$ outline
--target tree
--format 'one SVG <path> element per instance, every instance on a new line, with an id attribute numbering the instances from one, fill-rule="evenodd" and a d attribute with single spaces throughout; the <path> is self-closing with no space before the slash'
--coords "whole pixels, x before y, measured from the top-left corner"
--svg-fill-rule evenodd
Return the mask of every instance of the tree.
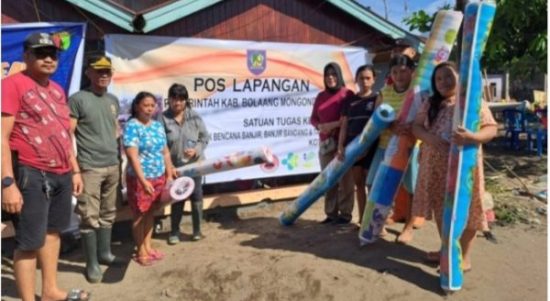
<path id="1" fill-rule="evenodd" d="M 547 59 L 547 9 L 546 0 L 533 0 L 529 1 L 517 0 L 497 0 L 497 9 L 492 28 L 483 57 L 483 65 L 490 73 L 497 73 L 510 72 L 512 79 L 518 81 L 524 81 L 529 80 L 536 76 L 546 73 Z M 410 30 L 417 30 L 421 32 L 428 32 L 431 28 L 435 15 L 430 16 L 423 11 L 418 11 L 403 20 Z M 457 10 L 463 10 L 465 1 L 457 1 Z M 445 8 L 451 8 L 448 4 Z"/>
<path id="2" fill-rule="evenodd" d="M 409 31 L 417 30 L 422 33 L 430 32 L 434 19 L 435 21 L 435 13 L 432 15 L 428 15 L 424 10 L 420 10 L 412 13 L 412 15 L 404 18 L 403 22 L 409 26 Z M 437 10 L 446 9 L 451 9 L 451 4 L 446 4 Z"/>
<path id="3" fill-rule="evenodd" d="M 489 70 L 495 72 L 510 71 L 516 78 L 525 79 L 531 79 L 535 74 L 546 73 L 547 59 L 547 6 L 546 0 L 533 0 L 529 1 L 513 0 L 502 0 L 497 2 L 497 10 L 491 33 L 489 37 L 484 55 L 484 62 Z"/>

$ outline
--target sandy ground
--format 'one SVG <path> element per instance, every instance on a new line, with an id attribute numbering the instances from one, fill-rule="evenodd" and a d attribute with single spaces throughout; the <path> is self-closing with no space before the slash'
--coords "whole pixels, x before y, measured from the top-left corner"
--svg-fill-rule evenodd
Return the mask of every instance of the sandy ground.
<path id="1" fill-rule="evenodd" d="M 78 248 L 61 256 L 59 267 L 59 284 L 65 288 L 79 287 L 92 291 L 92 300 L 196 300 L 200 301 L 237 300 L 261 301 L 266 300 L 362 300 L 469 300 L 505 300 L 516 301 L 547 300 L 547 205 L 522 194 L 523 186 L 517 177 L 535 193 L 546 188 L 547 157 L 539 158 L 530 153 L 508 150 L 505 143 L 497 141 L 486 148 L 485 157 L 494 169 L 486 168 L 487 190 L 493 195 L 496 213 L 501 217 L 500 225 L 493 228 L 499 244 L 478 237 L 473 250 L 473 270 L 465 275 L 463 290 L 447 297 L 440 291 L 437 267 L 423 262 L 425 251 L 436 250 L 439 246 L 438 235 L 434 224 L 428 221 L 422 229 L 416 231 L 412 245 L 400 245 L 393 242 L 402 224 L 389 226 L 390 234 L 375 244 L 360 249 L 354 226 L 318 225 L 324 217 L 322 199 L 304 213 L 293 227 L 279 226 L 278 215 L 290 202 L 264 202 L 247 207 L 206 210 L 203 231 L 207 238 L 199 242 L 190 242 L 191 225 L 189 215 L 185 216 L 182 226 L 185 242 L 175 246 L 166 245 L 168 219 L 163 221 L 163 231 L 155 236 L 154 245 L 168 255 L 165 259 L 150 267 L 141 267 L 129 259 L 133 248 L 129 223 L 117 223 L 114 230 L 113 253 L 128 260 L 124 266 L 105 268 L 103 283 L 88 284 L 83 275 L 84 265 L 82 253 Z M 2 241 L 2 300 L 17 300 L 10 251 L 14 241 L 7 239 Z M 37 276 L 37 293 L 41 281 Z"/>
<path id="2" fill-rule="evenodd" d="M 547 245 L 546 218 L 542 218 L 542 225 L 523 225 L 495 228 L 494 232 L 499 242 L 495 244 L 480 237 L 476 242 L 473 258 L 473 270 L 466 274 L 464 289 L 448 297 L 444 296 L 439 288 L 437 267 L 423 262 L 424 251 L 438 248 L 437 230 L 431 222 L 415 232 L 413 244 L 406 246 L 394 243 L 396 231 L 401 229 L 401 224 L 390 226 L 390 235 L 375 244 L 362 248 L 358 246 L 357 231 L 351 226 L 321 225 L 317 222 L 323 218 L 322 200 L 310 208 L 293 227 L 280 227 L 277 217 L 288 202 L 261 203 L 251 207 L 210 211 L 204 224 L 205 240 L 198 242 L 189 242 L 190 225 L 189 216 L 185 217 L 182 226 L 186 241 L 176 246 L 167 246 L 165 232 L 155 236 L 154 245 L 166 253 L 167 257 L 153 266 L 142 267 L 129 260 L 126 266 L 106 268 L 103 283 L 90 285 L 83 277 L 83 257 L 78 249 L 61 257 L 59 282 L 64 288 L 79 287 L 92 291 L 94 300 L 357 300 L 547 300 Z M 113 249 L 115 254 L 127 258 L 131 256 L 132 246 L 128 224 L 117 224 Z M 16 300 L 16 296 L 10 259 L 2 257 L 2 300 Z"/>

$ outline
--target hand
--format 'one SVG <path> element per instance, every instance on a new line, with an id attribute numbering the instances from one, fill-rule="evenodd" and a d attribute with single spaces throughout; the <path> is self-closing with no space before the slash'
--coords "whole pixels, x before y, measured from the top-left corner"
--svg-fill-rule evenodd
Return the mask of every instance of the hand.
<path id="1" fill-rule="evenodd" d="M 325 134 L 329 134 L 332 130 L 328 124 L 326 123 L 320 123 L 322 124 L 318 124 L 318 129 L 320 132 L 321 133 Z"/>
<path id="2" fill-rule="evenodd" d="M 340 161 L 344 161 L 345 157 L 345 151 L 340 149 L 339 149 L 336 154 L 336 158 Z"/>
<path id="3" fill-rule="evenodd" d="M 175 179 L 179 177 L 179 175 L 176 168 L 174 167 L 172 167 L 171 170 L 171 175 L 172 179 Z"/>
<path id="4" fill-rule="evenodd" d="M 2 205 L 2 209 L 9 213 L 15 214 L 20 213 L 22 208 L 23 202 L 22 196 L 18 188 L 14 183 L 10 186 L 2 189 L 2 199 L 1 203 Z"/>
<path id="5" fill-rule="evenodd" d="M 196 155 L 196 150 L 193 148 L 189 148 L 184 150 L 184 155 L 186 158 L 190 158 L 190 159 L 195 157 Z"/>
<path id="6" fill-rule="evenodd" d="M 80 195 L 82 193 L 83 189 L 83 181 L 80 173 L 73 173 L 72 178 L 73 191 L 73 195 L 76 197 Z"/>
<path id="7" fill-rule="evenodd" d="M 452 141 L 453 143 L 457 145 L 473 144 L 476 143 L 475 136 L 475 134 L 461 126 L 460 126 L 453 132 Z"/>
<path id="8" fill-rule="evenodd" d="M 149 195 L 153 195 L 154 191 L 154 187 L 153 186 L 149 181 L 145 180 L 145 181 L 141 183 L 145 192 Z"/>
<path id="9" fill-rule="evenodd" d="M 173 180 L 178 177 L 177 172 L 175 168 L 176 167 L 171 167 L 166 169 L 166 178 L 167 182 L 169 182 Z"/>

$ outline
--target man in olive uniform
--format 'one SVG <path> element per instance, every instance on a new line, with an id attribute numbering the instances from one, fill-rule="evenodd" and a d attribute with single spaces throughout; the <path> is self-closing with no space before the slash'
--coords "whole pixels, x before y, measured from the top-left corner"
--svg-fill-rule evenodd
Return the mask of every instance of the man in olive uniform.
<path id="1" fill-rule="evenodd" d="M 100 281 L 102 277 L 102 272 L 99 266 L 100 263 L 109 265 L 115 263 L 115 256 L 112 255 L 110 246 L 112 228 L 116 215 L 116 204 L 120 179 L 119 158 L 119 150 L 117 140 L 117 134 L 119 107 L 119 102 L 116 96 L 107 92 L 112 76 L 112 67 L 111 60 L 103 55 L 92 55 L 87 58 L 85 74 L 90 79 L 90 86 L 70 96 L 69 103 L 71 114 L 71 131 L 75 136 L 77 144 L 77 159 L 82 175 L 84 187 L 83 192 L 78 198 L 77 206 L 75 210 L 81 217 L 80 229 L 83 249 L 86 259 L 86 277 L 89 282 L 95 283 Z"/>

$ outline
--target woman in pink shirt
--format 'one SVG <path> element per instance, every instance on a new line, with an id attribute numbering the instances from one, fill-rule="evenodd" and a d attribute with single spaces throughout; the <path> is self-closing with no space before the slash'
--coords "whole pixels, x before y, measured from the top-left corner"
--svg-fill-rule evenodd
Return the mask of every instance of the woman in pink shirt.
<path id="1" fill-rule="evenodd" d="M 317 95 L 313 108 L 311 118 L 311 123 L 319 132 L 319 157 L 321 169 L 325 168 L 336 155 L 337 150 L 341 108 L 345 99 L 354 95 L 352 91 L 346 88 L 340 67 L 337 63 L 331 62 L 324 67 L 324 81 L 325 89 Z M 351 220 L 354 201 L 353 190 L 353 179 L 351 173 L 346 173 L 338 185 L 329 190 L 325 195 L 325 210 L 326 218 L 320 223 L 348 224 Z"/>

